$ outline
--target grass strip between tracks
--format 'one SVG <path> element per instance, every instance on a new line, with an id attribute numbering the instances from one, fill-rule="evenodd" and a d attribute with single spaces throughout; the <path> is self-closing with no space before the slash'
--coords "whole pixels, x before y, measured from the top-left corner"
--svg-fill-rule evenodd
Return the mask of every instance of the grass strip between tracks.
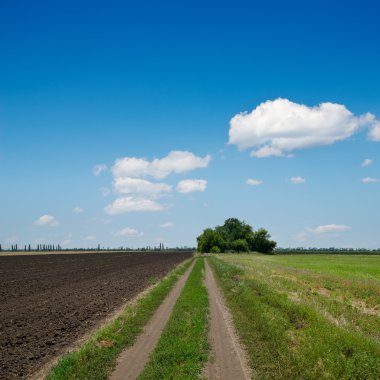
<path id="1" fill-rule="evenodd" d="M 354 330 L 346 329 L 329 322 L 324 318 L 313 308 L 301 302 L 295 302 L 285 294 L 275 289 L 265 279 L 253 276 L 247 276 L 244 270 L 219 258 L 211 257 L 209 261 L 224 294 L 232 314 L 237 331 L 247 351 L 252 366 L 258 379 L 378 379 L 380 371 L 380 353 L 379 346 L 370 340 L 366 340 Z"/>
<path id="2" fill-rule="evenodd" d="M 125 311 L 114 321 L 107 325 L 97 332 L 79 349 L 63 356 L 58 363 L 47 376 L 45 380 L 67 380 L 72 379 L 79 380 L 83 379 L 99 380 L 103 380 L 108 378 L 116 362 L 118 355 L 127 347 L 133 344 L 137 336 L 141 333 L 142 329 L 163 301 L 180 277 L 192 263 L 193 259 L 186 261 L 171 272 L 163 279 L 146 295 L 137 301 L 136 304 L 126 307 Z"/>
<path id="3" fill-rule="evenodd" d="M 204 259 L 199 257 L 175 305 L 171 316 L 149 361 L 140 375 L 139 380 L 175 379 L 182 380 L 199 379 L 202 370 L 207 360 L 208 346 L 208 295 L 203 281 L 204 273 Z"/>

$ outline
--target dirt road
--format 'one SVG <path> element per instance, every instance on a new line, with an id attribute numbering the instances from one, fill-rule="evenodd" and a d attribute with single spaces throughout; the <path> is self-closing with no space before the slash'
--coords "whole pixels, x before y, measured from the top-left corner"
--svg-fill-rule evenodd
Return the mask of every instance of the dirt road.
<path id="1" fill-rule="evenodd" d="M 205 369 L 205 376 L 212 380 L 216 379 L 221 380 L 246 380 L 252 378 L 252 374 L 247 364 L 246 354 L 240 344 L 234 330 L 230 313 L 225 304 L 220 291 L 216 283 L 212 272 L 206 259 L 205 276 L 205 283 L 209 294 L 210 310 L 209 343 L 211 347 L 210 358 Z"/>
<path id="2" fill-rule="evenodd" d="M 145 327 L 142 334 L 137 339 L 134 345 L 126 350 L 119 356 L 117 366 L 110 378 L 110 380 L 129 380 L 136 379 L 143 369 L 149 358 L 150 354 L 154 349 L 167 322 L 170 317 L 173 307 L 183 288 L 194 265 L 194 262 L 191 266 L 180 279 L 164 301 L 157 310 L 149 322 Z"/>

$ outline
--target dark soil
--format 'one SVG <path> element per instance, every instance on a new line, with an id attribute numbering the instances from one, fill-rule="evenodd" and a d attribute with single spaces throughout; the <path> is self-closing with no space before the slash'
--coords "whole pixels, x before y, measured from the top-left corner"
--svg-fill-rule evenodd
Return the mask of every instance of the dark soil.
<path id="1" fill-rule="evenodd" d="M 126 252 L 106 252 L 108 253 L 19 256 L 8 256 L 0 257 L 0 379 L 17 379 L 29 377 L 49 361 L 61 353 L 68 347 L 124 303 L 134 297 L 151 283 L 153 279 L 162 278 L 177 264 L 190 257 L 191 253 L 185 252 L 168 253 L 158 252 L 130 253 Z"/>

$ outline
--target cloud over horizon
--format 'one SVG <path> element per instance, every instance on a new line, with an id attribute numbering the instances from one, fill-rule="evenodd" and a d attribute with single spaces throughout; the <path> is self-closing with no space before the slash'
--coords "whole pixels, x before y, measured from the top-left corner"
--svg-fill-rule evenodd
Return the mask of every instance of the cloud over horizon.
<path id="1" fill-rule="evenodd" d="M 158 227 L 163 228 L 170 228 L 174 227 L 174 223 L 170 222 L 165 222 L 163 223 Z"/>
<path id="2" fill-rule="evenodd" d="M 126 213 L 131 212 L 145 212 L 150 211 L 154 212 L 163 210 L 164 206 L 150 199 L 140 198 L 128 196 L 129 197 L 124 197 L 118 198 L 111 204 L 106 206 L 104 209 L 107 214 L 114 215 Z"/>
<path id="3" fill-rule="evenodd" d="M 302 184 L 306 182 L 306 179 L 300 176 L 295 176 L 297 177 L 291 177 L 290 180 L 291 183 L 294 184 L 299 185 L 297 184 Z"/>
<path id="4" fill-rule="evenodd" d="M 350 227 L 346 225 L 329 224 L 327 225 L 323 225 L 308 229 L 308 231 L 316 234 L 320 234 L 336 232 L 341 232 L 346 231 L 350 229 Z"/>
<path id="5" fill-rule="evenodd" d="M 366 159 L 362 162 L 361 166 L 363 167 L 367 167 L 373 164 L 373 159 Z"/>
<path id="6" fill-rule="evenodd" d="M 54 216 L 49 215 L 45 214 L 38 218 L 33 224 L 33 225 L 38 226 L 43 226 L 54 227 L 58 225 L 59 225 L 59 223 L 55 218 Z"/>
<path id="7" fill-rule="evenodd" d="M 252 148 L 251 156 L 259 158 L 273 156 L 289 156 L 296 150 L 332 144 L 349 138 L 362 127 L 369 127 L 368 136 L 372 141 L 380 141 L 380 123 L 371 112 L 356 116 L 343 105 L 328 102 L 312 107 L 296 103 L 287 99 L 279 98 L 275 100 L 263 102 L 250 112 L 243 112 L 236 115 L 230 120 L 229 139 L 229 144 L 235 145 L 241 150 Z"/>
<path id="8" fill-rule="evenodd" d="M 246 184 L 252 186 L 257 186 L 262 184 L 263 182 L 262 180 L 254 179 L 247 179 Z"/>
<path id="9" fill-rule="evenodd" d="M 157 202 L 156 198 L 164 194 L 172 191 L 173 186 L 163 182 L 155 182 L 155 180 L 161 180 L 172 174 L 180 174 L 201 168 L 206 168 L 211 160 L 211 156 L 207 155 L 203 157 L 197 156 L 191 152 L 174 150 L 164 157 L 160 159 L 156 158 L 150 161 L 145 158 L 133 157 L 125 157 L 117 159 L 111 170 L 113 175 L 113 185 L 114 189 L 117 194 L 128 194 L 128 197 L 119 197 L 111 204 L 105 207 L 105 211 L 109 214 L 120 214 L 135 211 L 162 211 L 165 207 Z M 204 191 L 208 181 L 200 180 L 185 180 L 179 182 L 177 186 L 177 191 L 181 193 L 186 193 L 194 191 Z"/>
<path id="10" fill-rule="evenodd" d="M 325 225 L 321 225 L 313 228 L 305 228 L 302 232 L 298 234 L 297 239 L 300 241 L 305 241 L 312 237 L 322 237 L 338 238 L 342 235 L 339 233 L 347 231 L 351 229 L 351 227 L 346 225 L 330 224 Z"/>
<path id="11" fill-rule="evenodd" d="M 170 192 L 173 187 L 169 185 L 164 183 L 154 183 L 144 179 L 127 177 L 119 177 L 114 180 L 114 185 L 116 193 L 125 194 L 141 193 L 150 194 L 157 194 L 165 192 Z"/>
<path id="12" fill-rule="evenodd" d="M 112 235 L 120 237 L 122 236 L 133 237 L 142 236 L 143 234 L 143 232 L 141 232 L 136 229 L 128 227 L 126 227 L 122 229 L 118 231 L 117 231 Z"/>
<path id="13" fill-rule="evenodd" d="M 380 182 L 380 180 L 377 178 L 368 177 L 364 177 L 363 179 L 362 177 L 362 182 L 365 184 L 373 183 L 377 183 Z"/>

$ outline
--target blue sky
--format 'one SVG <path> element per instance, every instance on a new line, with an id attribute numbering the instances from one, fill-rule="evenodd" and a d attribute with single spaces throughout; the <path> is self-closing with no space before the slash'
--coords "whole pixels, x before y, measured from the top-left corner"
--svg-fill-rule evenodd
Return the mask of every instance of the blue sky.
<path id="1" fill-rule="evenodd" d="M 184 245 L 195 245 L 195 237 L 206 227 L 220 224 L 228 217 L 239 217 L 255 227 L 266 227 L 281 246 L 380 247 L 378 210 L 380 205 L 380 130 L 380 25 L 378 21 L 380 6 L 377 1 L 320 1 L 315 3 L 296 1 L 173 2 L 85 1 L 0 1 L 0 242 L 5 246 L 12 244 L 60 243 L 66 247 L 107 246 Z M 95 165 L 108 168 L 95 176 Z"/>

